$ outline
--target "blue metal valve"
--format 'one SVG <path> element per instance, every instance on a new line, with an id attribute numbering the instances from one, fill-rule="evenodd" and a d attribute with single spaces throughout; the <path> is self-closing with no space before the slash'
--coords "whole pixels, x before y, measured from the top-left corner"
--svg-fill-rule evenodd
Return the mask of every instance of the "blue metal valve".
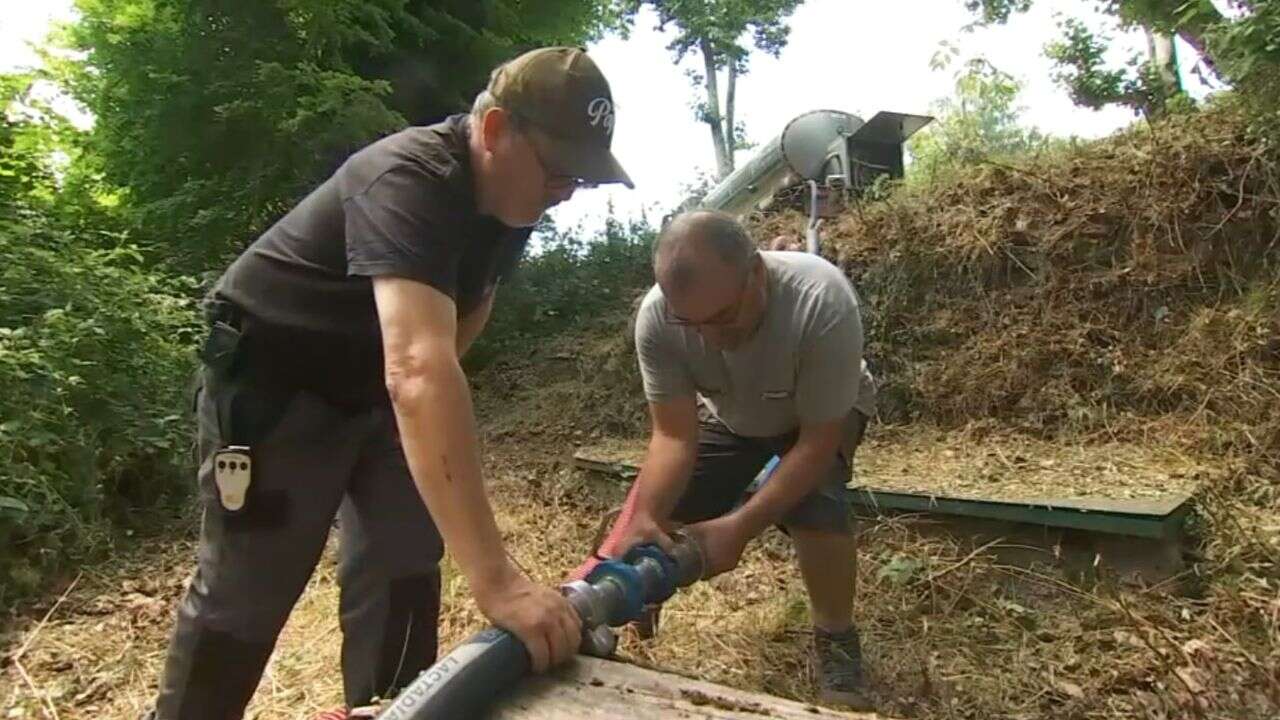
<path id="1" fill-rule="evenodd" d="M 617 560 L 606 560 L 599 563 L 591 572 L 586 579 L 589 584 L 597 585 L 605 581 L 613 581 L 622 591 L 621 601 L 614 607 L 610 608 L 610 616 L 606 624 L 613 626 L 621 625 L 640 616 L 645 605 L 644 586 L 636 566 Z"/>
<path id="2" fill-rule="evenodd" d="M 644 603 L 650 605 L 663 603 L 674 595 L 677 589 L 677 581 L 679 573 L 675 560 L 657 545 L 649 543 L 635 546 L 627 552 L 623 559 L 624 563 L 635 567 L 645 558 L 650 559 L 657 563 L 661 569 L 660 573 L 652 578 L 656 583 L 656 587 L 644 588 L 649 591 L 643 599 Z"/>

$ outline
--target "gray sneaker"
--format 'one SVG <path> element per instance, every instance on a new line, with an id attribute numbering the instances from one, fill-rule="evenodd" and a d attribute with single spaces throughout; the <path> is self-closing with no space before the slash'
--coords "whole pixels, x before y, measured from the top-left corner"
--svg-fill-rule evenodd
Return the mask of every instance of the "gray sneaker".
<path id="1" fill-rule="evenodd" d="M 868 711 L 874 708 L 869 686 L 863 670 L 859 636 L 855 627 L 841 633 L 830 633 L 818 628 L 814 628 L 814 646 L 818 680 L 818 697 L 824 703 L 844 705 L 856 710 Z"/>

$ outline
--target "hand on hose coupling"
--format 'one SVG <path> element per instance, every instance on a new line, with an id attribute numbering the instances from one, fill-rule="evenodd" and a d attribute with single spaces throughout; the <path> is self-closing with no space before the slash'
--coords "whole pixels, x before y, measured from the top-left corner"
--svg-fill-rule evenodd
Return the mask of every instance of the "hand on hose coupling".
<path id="1" fill-rule="evenodd" d="M 540 673 L 573 657 L 579 648 L 582 637 L 581 620 L 566 599 L 556 590 L 538 585 L 512 569 L 505 578 L 490 587 L 476 589 L 475 595 L 481 611 L 494 624 L 516 635 L 528 649 L 534 673 Z"/>
<path id="2" fill-rule="evenodd" d="M 669 525 L 665 526 L 646 514 L 636 513 L 626 527 L 618 537 L 617 541 L 612 543 L 605 543 L 610 547 L 602 547 L 599 553 L 619 560 L 633 547 L 644 544 L 656 544 L 665 552 L 670 554 L 674 551 L 675 543 L 668 533 L 675 528 Z"/>
<path id="3" fill-rule="evenodd" d="M 593 555 L 589 557 L 576 569 L 568 577 L 573 580 L 582 580 L 589 576 L 602 558 L 621 559 L 634 546 L 652 542 L 669 554 L 673 552 L 675 544 L 669 534 L 676 526 L 665 527 L 646 514 L 636 513 L 630 517 L 627 523 L 621 527 L 622 520 L 618 518 L 601 544 L 593 550 Z"/>

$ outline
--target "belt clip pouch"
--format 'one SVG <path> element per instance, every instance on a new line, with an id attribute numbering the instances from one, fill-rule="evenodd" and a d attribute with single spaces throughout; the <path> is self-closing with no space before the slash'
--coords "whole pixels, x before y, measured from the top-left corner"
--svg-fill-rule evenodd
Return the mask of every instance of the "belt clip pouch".
<path id="1" fill-rule="evenodd" d="M 215 452 L 214 459 L 214 478 L 219 501 L 224 511 L 230 514 L 236 514 L 245 509 L 249 488 L 252 483 L 252 454 L 249 446 L 229 445 Z"/>

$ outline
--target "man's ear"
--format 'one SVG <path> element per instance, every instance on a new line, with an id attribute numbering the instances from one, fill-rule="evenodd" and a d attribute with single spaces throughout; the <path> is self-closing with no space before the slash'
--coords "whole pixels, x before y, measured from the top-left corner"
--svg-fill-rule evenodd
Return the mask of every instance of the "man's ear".
<path id="1" fill-rule="evenodd" d="M 509 129 L 511 118 L 505 109 L 494 107 L 485 111 L 481 119 L 480 128 L 482 144 L 485 150 L 491 153 L 495 151 L 501 138 Z"/>

